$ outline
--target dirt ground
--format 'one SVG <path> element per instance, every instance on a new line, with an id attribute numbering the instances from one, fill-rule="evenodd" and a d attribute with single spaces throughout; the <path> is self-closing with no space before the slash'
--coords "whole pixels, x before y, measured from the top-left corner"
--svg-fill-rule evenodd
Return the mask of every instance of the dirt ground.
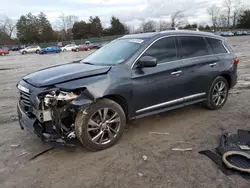
<path id="1" fill-rule="evenodd" d="M 65 187 L 78 188 L 97 188 L 101 187 L 108 188 L 166 188 L 233 188 L 250 187 L 247 181 L 239 176 L 226 176 L 217 168 L 215 164 L 206 157 L 197 153 L 201 150 L 212 149 L 218 146 L 219 137 L 222 133 L 229 132 L 236 133 L 237 129 L 250 129 L 250 36 L 246 37 L 234 37 L 228 39 L 233 47 L 240 60 L 238 71 L 239 81 L 236 87 L 232 90 L 226 105 L 220 111 L 210 111 L 199 105 L 189 107 L 134 121 L 128 125 L 124 135 L 115 147 L 99 152 L 90 152 L 78 144 L 75 152 L 68 152 L 58 148 L 50 151 L 30 161 L 30 158 L 42 151 L 52 146 L 43 143 L 36 136 L 21 130 L 17 121 L 16 107 L 17 97 L 16 83 L 26 74 L 48 66 L 80 59 L 85 56 L 87 52 L 74 53 L 70 52 L 52 55 L 39 55 L 35 54 L 23 55 L 12 53 L 8 56 L 0 57 L 0 107 L 1 111 L 0 118 L 0 188 L 61 188 Z M 184 152 L 170 150 L 175 147 L 186 148 L 193 148 L 193 150 Z M 161 135 L 153 134 L 149 132 L 160 132 L 169 134 Z M 147 156 L 147 161 L 143 160 L 142 155 Z"/>

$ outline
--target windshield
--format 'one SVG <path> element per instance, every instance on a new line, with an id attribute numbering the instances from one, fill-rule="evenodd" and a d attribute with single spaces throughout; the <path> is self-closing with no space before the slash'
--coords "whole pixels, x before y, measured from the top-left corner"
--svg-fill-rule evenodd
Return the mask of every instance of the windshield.
<path id="1" fill-rule="evenodd" d="M 87 63 L 95 65 L 115 65 L 121 63 L 125 61 L 133 55 L 142 45 L 144 41 L 145 40 L 137 39 L 120 39 L 112 42 L 106 45 L 89 56 L 81 61 L 81 63 Z"/>

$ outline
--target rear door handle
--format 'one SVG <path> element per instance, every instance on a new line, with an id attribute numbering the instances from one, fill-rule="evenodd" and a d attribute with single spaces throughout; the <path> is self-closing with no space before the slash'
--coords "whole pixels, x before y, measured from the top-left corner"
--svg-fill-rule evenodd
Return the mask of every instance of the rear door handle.
<path id="1" fill-rule="evenodd" d="M 215 67 L 213 66 L 217 65 L 217 63 L 213 63 L 208 65 L 212 66 L 210 67 Z"/>
<path id="2" fill-rule="evenodd" d="M 172 72 L 171 75 L 178 75 L 183 72 L 180 70 L 178 71 Z"/>

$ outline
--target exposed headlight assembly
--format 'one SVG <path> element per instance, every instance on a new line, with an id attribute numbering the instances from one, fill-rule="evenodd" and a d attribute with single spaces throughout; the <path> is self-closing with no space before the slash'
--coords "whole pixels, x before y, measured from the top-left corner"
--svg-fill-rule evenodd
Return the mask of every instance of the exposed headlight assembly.
<path id="1" fill-rule="evenodd" d="M 71 101 L 77 98 L 78 96 L 78 95 L 72 92 L 58 91 L 53 91 L 45 95 L 44 99 L 44 103 L 46 106 L 50 106 L 53 102 L 54 101 Z"/>

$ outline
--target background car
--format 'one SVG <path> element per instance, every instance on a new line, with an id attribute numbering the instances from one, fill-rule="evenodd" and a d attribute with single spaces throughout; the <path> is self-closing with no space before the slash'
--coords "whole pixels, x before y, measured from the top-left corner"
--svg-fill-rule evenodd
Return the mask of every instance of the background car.
<path id="1" fill-rule="evenodd" d="M 39 53 L 41 50 L 40 46 L 36 45 L 32 45 L 34 46 L 29 46 L 23 49 L 22 49 L 18 51 L 22 54 L 33 53 Z"/>
<path id="2" fill-rule="evenodd" d="M 72 51 L 73 48 L 77 48 L 78 46 L 75 44 L 69 44 L 65 46 L 60 49 L 64 52 L 68 51 Z"/>
<path id="3" fill-rule="evenodd" d="M 18 51 L 24 48 L 25 47 L 18 45 L 20 46 L 13 46 L 11 49 L 11 51 Z"/>
<path id="4" fill-rule="evenodd" d="M 1 49 L 0 47 L 0 55 L 4 56 L 5 55 L 9 54 L 9 51 L 6 49 Z"/>
<path id="5" fill-rule="evenodd" d="M 78 45 L 77 47 L 72 48 L 72 51 L 76 52 L 81 51 L 88 51 L 93 48 L 92 46 L 85 44 L 80 44 L 82 45 Z"/>
<path id="6" fill-rule="evenodd" d="M 242 34 L 243 35 L 248 35 L 248 32 L 247 31 L 243 31 Z"/>
<path id="7" fill-rule="evenodd" d="M 43 49 L 38 53 L 42 54 L 53 53 L 57 53 L 61 52 L 61 48 L 57 46 L 53 46 L 51 47 L 47 47 Z"/>

